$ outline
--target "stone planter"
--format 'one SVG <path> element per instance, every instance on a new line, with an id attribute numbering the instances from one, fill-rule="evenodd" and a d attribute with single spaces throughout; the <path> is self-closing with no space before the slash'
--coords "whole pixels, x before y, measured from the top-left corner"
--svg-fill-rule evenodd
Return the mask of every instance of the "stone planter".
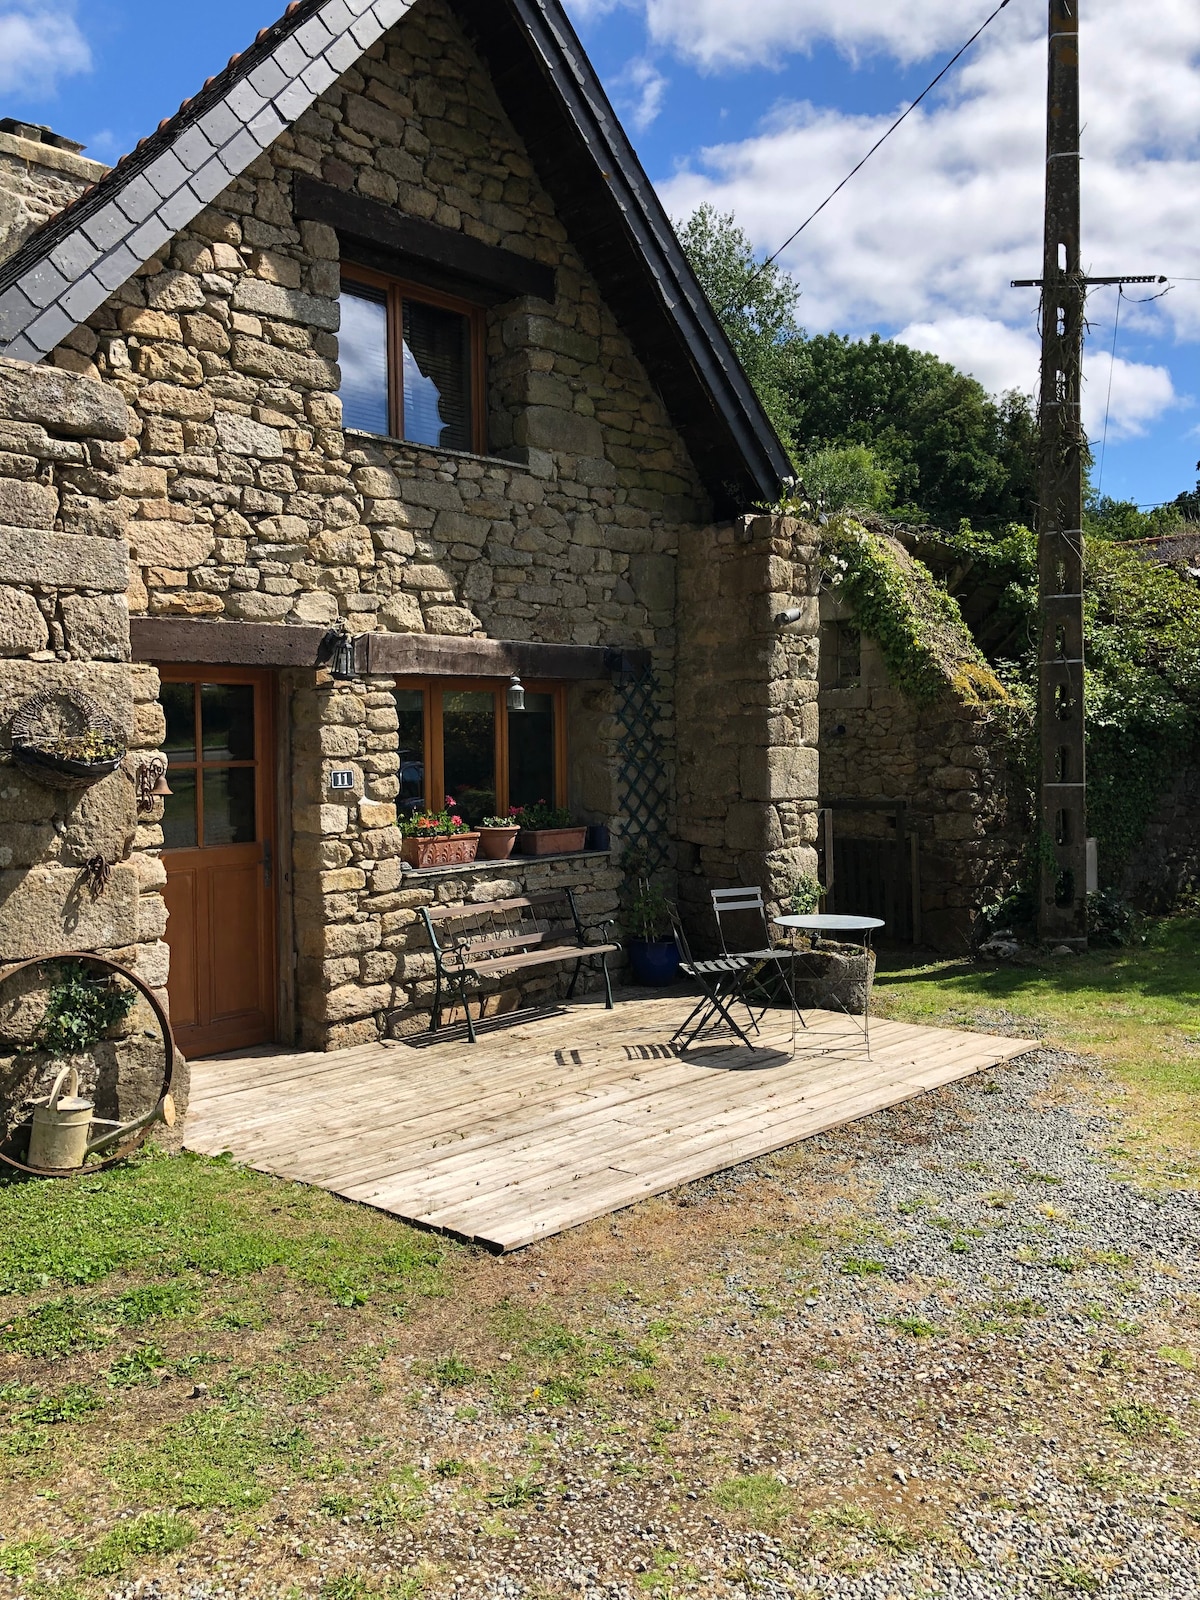
<path id="1" fill-rule="evenodd" d="M 402 860 L 419 870 L 468 864 L 476 859 L 481 835 L 475 831 L 461 834 L 428 838 L 408 837 L 403 839 Z"/>
<path id="2" fill-rule="evenodd" d="M 844 1009 L 855 1016 L 865 1014 L 869 982 L 873 983 L 876 958 L 875 951 L 864 951 L 861 946 L 823 943 L 814 950 L 798 949 L 795 967 L 797 999 L 800 1009 Z"/>
<path id="3" fill-rule="evenodd" d="M 509 858 L 513 852 L 520 829 L 516 826 L 508 827 L 490 827 L 484 826 L 480 828 L 479 858 L 487 860 L 501 860 Z"/>
<path id="4" fill-rule="evenodd" d="M 541 856 L 581 852 L 584 848 L 587 832 L 586 826 L 553 829 L 521 830 L 516 838 L 516 854 L 529 856 Z"/>

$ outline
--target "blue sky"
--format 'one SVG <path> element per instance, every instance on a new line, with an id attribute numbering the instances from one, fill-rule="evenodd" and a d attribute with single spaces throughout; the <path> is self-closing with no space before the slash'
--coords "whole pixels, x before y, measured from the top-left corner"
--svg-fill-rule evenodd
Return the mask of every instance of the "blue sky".
<path id="1" fill-rule="evenodd" d="M 717 0 L 567 0 L 569 10 L 670 212 L 681 217 L 704 199 L 735 212 L 759 248 L 776 248 L 991 10 L 991 0 L 755 0 L 751 8 Z M 1044 0 L 1013 0 L 962 66 L 783 258 L 802 286 L 801 318 L 810 331 L 896 334 L 957 362 L 995 390 L 1036 385 L 1036 297 L 1007 287 L 1011 277 L 1036 275 L 1040 246 L 1044 78 Z M 1123 307 L 1115 371 L 1110 362 L 1116 292 L 1097 291 L 1092 306 L 1087 419 L 1097 448 L 1111 382 L 1112 397 L 1103 489 L 1142 502 L 1161 501 L 1194 484 L 1200 448 L 1200 282 L 1200 220 L 1200 10 L 1192 0 L 1157 0 L 1153 10 L 1118 0 L 1090 0 L 1084 23 L 1085 255 L 1093 272 L 1158 271 L 1180 275 L 1164 301 Z M 147 0 L 0 0 L 0 114 L 25 116 L 85 141 L 97 159 L 115 160 L 279 13 L 279 0 L 207 0 L 203 6 Z"/>

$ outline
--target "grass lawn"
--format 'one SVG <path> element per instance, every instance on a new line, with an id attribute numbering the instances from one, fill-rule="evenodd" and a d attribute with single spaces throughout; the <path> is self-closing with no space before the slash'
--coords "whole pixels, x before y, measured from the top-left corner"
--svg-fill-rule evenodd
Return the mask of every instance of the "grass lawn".
<path id="1" fill-rule="evenodd" d="M 1094 950 L 1079 958 L 1047 958 L 1026 964 L 996 966 L 949 960 L 904 966 L 886 958 L 881 962 L 875 994 L 879 1011 L 895 1020 L 1030 1033 L 1054 1045 L 1098 1059 L 1126 1091 L 1123 1111 L 1132 1121 L 1126 1137 L 1152 1154 L 1163 1147 L 1187 1157 L 1200 1152 L 1200 918 L 1177 918 L 1148 924 L 1139 943 L 1131 948 Z"/>

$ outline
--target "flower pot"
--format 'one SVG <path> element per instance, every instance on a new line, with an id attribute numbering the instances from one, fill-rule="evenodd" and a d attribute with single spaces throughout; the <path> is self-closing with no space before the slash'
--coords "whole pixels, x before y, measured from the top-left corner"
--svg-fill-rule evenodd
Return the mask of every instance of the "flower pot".
<path id="1" fill-rule="evenodd" d="M 635 983 L 646 986 L 667 986 L 675 982 L 678 976 L 680 964 L 680 953 L 673 938 L 651 941 L 629 938 L 626 944 Z"/>
<path id="2" fill-rule="evenodd" d="M 402 860 L 419 870 L 436 867 L 447 867 L 467 864 L 475 860 L 480 841 L 480 835 L 477 831 L 453 835 L 433 836 L 429 838 L 407 837 L 403 839 Z"/>
<path id="3" fill-rule="evenodd" d="M 521 855 L 540 856 L 579 852 L 583 850 L 587 832 L 587 826 L 530 830 L 521 829 L 516 840 L 516 852 Z"/>
<path id="4" fill-rule="evenodd" d="M 504 860 L 512 855 L 520 828 L 515 825 L 510 827 L 480 827 L 479 858 L 489 860 Z"/>
<path id="5" fill-rule="evenodd" d="M 13 744 L 11 752 L 13 763 L 47 786 L 64 790 L 77 790 L 87 788 L 118 770 L 124 759 L 122 755 L 87 761 L 82 761 L 59 755 L 51 751 L 30 746 Z"/>

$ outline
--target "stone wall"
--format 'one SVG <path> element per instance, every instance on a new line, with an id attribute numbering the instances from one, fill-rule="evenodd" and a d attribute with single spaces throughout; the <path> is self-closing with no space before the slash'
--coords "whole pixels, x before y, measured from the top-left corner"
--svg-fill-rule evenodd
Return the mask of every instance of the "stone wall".
<path id="1" fill-rule="evenodd" d="M 846 671 L 847 652 L 838 648 L 837 629 L 854 621 L 843 603 L 828 595 L 821 598 L 822 654 L 820 705 L 821 807 L 847 801 L 905 801 L 907 825 L 917 835 L 921 943 L 954 954 L 967 948 L 978 909 L 1010 886 L 1028 844 L 1030 822 L 1019 784 L 1009 775 L 1010 752 L 1005 725 L 993 709 L 960 698 L 950 686 L 936 702 L 920 706 L 892 685 L 879 646 L 864 634 L 855 682 L 838 681 Z M 833 810 L 835 836 L 896 841 L 886 812 Z M 863 909 L 846 903 L 834 884 L 833 905 L 842 913 Z"/>
<path id="2" fill-rule="evenodd" d="M 161 840 L 152 818 L 139 819 L 133 779 L 137 768 L 163 736 L 157 676 L 150 668 L 131 665 L 127 606 L 128 554 L 121 521 L 111 514 L 113 488 L 133 451 L 127 408 L 118 392 L 69 373 L 0 360 L 0 747 L 0 966 L 72 948 L 94 950 L 134 969 L 156 992 L 164 992 L 168 968 L 161 866 L 153 848 Z M 8 752 L 14 714 L 33 695 L 66 687 L 86 692 L 119 728 L 129 748 L 123 768 L 82 792 L 49 788 L 13 764 Z M 161 1072 L 161 1049 L 147 1008 L 139 1008 L 108 1070 L 102 1115 L 136 1115 Z M 38 1085 L 37 1058 L 12 1056 L 13 1036 L 0 1021 L 9 1049 L 0 1040 L 0 1118 L 9 1119 Z M 96 856 L 111 870 L 106 884 L 93 892 L 83 869 Z"/>
<path id="3" fill-rule="evenodd" d="M 651 648 L 661 698 L 658 724 L 669 774 L 674 762 L 675 563 L 682 536 L 708 517 L 706 495 L 661 399 L 581 262 L 498 102 L 486 71 L 441 0 L 428 0 L 390 33 L 209 208 L 64 342 L 51 359 L 95 378 L 129 404 L 133 448 L 103 488 L 103 515 L 128 539 L 134 564 L 127 598 L 133 613 L 282 624 L 345 621 L 349 628 Z M 331 228 L 295 218 L 291 184 L 299 172 L 555 268 L 555 303 L 524 297 L 487 310 L 490 452 L 481 458 L 344 431 L 338 389 L 340 243 Z M 376 1029 L 383 957 L 361 942 L 377 917 L 362 863 L 398 865 L 396 723 L 386 679 L 347 693 L 314 674 L 290 686 L 295 916 L 303 1037 L 307 1043 L 356 1043 Z M 607 685 L 571 697 L 585 762 L 572 770 L 580 810 L 623 831 L 619 809 L 602 815 L 594 802 L 614 793 L 615 731 Z M 332 767 L 358 763 L 360 784 L 349 805 L 327 791 Z"/>
<path id="4" fill-rule="evenodd" d="M 79 153 L 82 148 L 43 129 L 5 119 L 0 122 L 0 262 L 13 254 L 26 237 L 104 175 L 108 169 L 103 164 L 87 159 Z"/>
<path id="5" fill-rule="evenodd" d="M 1200 897 L 1200 753 L 1196 754 L 1177 776 L 1148 824 L 1144 837 L 1119 877 L 1120 891 L 1140 910 L 1148 914 L 1165 914 Z M 1101 883 L 1107 885 L 1113 880 L 1102 858 L 1100 862 Z"/>
<path id="6" fill-rule="evenodd" d="M 679 744 L 677 828 L 680 901 L 701 945 L 713 937 L 710 888 L 760 884 L 775 903 L 786 897 L 798 877 L 814 872 L 818 781 L 817 650 L 819 572 L 815 529 L 784 518 L 750 517 L 729 525 L 693 531 L 680 552 L 678 696 Z M 780 622 L 782 612 L 799 611 L 795 622 Z"/>

